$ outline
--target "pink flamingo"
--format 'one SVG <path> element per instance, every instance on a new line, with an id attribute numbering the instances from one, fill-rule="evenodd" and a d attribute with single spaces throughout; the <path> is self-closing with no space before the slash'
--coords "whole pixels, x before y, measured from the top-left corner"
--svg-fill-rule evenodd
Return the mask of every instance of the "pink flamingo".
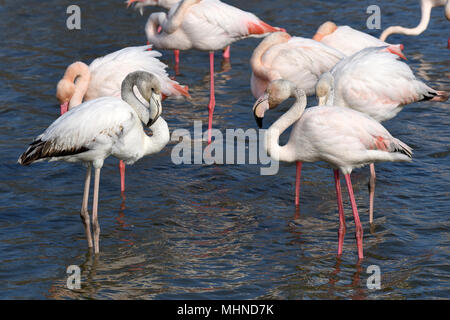
<path id="1" fill-rule="evenodd" d="M 438 6 L 445 6 L 445 13 L 447 20 L 450 20 L 450 0 L 421 0 L 421 19 L 419 25 L 413 28 L 407 28 L 400 26 L 392 26 L 383 31 L 380 37 L 380 40 L 384 41 L 392 34 L 419 35 L 427 29 L 429 22 L 432 8 Z M 450 50 L 450 36 L 448 39 L 448 47 Z"/>
<path id="2" fill-rule="evenodd" d="M 406 59 L 402 52 L 404 47 L 402 44 L 392 45 L 378 39 L 366 33 L 354 29 L 348 26 L 338 26 L 334 23 L 330 21 L 327 21 L 320 26 L 313 38 L 314 40 L 319 41 L 329 46 L 338 50 L 348 56 L 368 47 L 381 47 L 389 46 L 389 50 L 403 58 Z"/>
<path id="3" fill-rule="evenodd" d="M 366 115 L 352 109 L 335 106 L 323 106 L 311 107 L 305 110 L 307 101 L 305 92 L 288 80 L 275 80 L 269 84 L 265 94 L 257 100 L 253 108 L 254 115 L 260 126 L 266 110 L 272 109 L 290 97 L 297 99 L 292 107 L 267 129 L 265 145 L 266 152 L 275 160 L 291 162 L 297 161 L 304 162 L 324 161 L 333 167 L 336 187 L 340 222 L 339 231 L 338 256 L 342 254 L 344 234 L 346 230 L 339 176 L 339 170 L 344 174 L 351 201 L 356 230 L 356 238 L 359 260 L 363 259 L 363 230 L 358 213 L 351 182 L 350 175 L 353 169 L 370 163 L 384 161 L 411 161 L 412 151 L 410 147 L 392 136 L 380 123 Z M 279 146 L 279 137 L 290 125 L 294 125 L 287 144 L 283 146 Z"/>
<path id="4" fill-rule="evenodd" d="M 270 82 L 277 79 L 285 79 L 294 82 L 297 86 L 305 91 L 307 95 L 311 95 L 315 93 L 315 86 L 320 76 L 325 72 L 330 71 L 333 66 L 346 56 L 339 51 L 314 40 L 300 37 L 291 37 L 287 32 L 275 32 L 264 38 L 258 46 L 254 49 L 250 62 L 252 68 L 251 83 L 251 89 L 255 98 L 260 97 L 265 91 Z"/>
<path id="5" fill-rule="evenodd" d="M 447 92 L 434 90 L 421 81 L 416 79 L 412 71 L 407 64 L 399 60 L 398 56 L 390 53 L 386 48 L 373 47 L 364 49 L 349 57 L 343 59 L 329 72 L 323 74 L 317 84 L 316 91 L 319 105 L 334 105 L 351 108 L 360 112 L 367 114 L 377 121 L 382 122 L 393 118 L 402 110 L 404 106 L 410 103 L 427 100 L 443 102 L 447 100 L 449 95 Z M 370 224 L 373 222 L 373 206 L 376 174 L 374 164 L 370 164 L 371 177 L 369 181 L 369 192 L 370 196 L 369 215 Z"/>
<path id="6" fill-rule="evenodd" d="M 194 49 L 204 51 L 209 51 L 210 61 L 210 100 L 208 106 L 208 143 L 211 143 L 211 134 L 213 114 L 215 105 L 214 86 L 214 51 L 225 47 L 238 40 L 249 37 L 261 37 L 276 31 L 284 31 L 284 29 L 273 27 L 262 21 L 253 14 L 239 9 L 216 0 L 184 0 L 170 10 L 169 14 L 161 12 L 151 14 L 146 26 L 147 40 L 158 48 L 171 50 L 175 49 L 182 50 Z M 160 25 L 162 32 L 157 32 Z"/>
<path id="7" fill-rule="evenodd" d="M 321 74 L 330 70 L 338 61 L 342 59 L 345 55 L 335 49 L 314 40 L 300 37 L 291 37 L 288 33 L 282 32 L 275 32 L 263 39 L 253 53 L 250 62 L 252 68 L 251 85 L 251 89 L 254 97 L 258 98 L 264 93 L 269 83 L 274 80 L 281 79 L 291 80 L 297 87 L 303 89 L 307 95 L 314 94 L 316 84 Z M 300 181 L 302 162 L 296 162 L 296 171 L 295 205 L 299 207 Z"/>
<path id="8" fill-rule="evenodd" d="M 138 46 L 125 48 L 96 59 L 92 62 L 89 66 L 82 62 L 75 62 L 68 66 L 62 79 L 58 82 L 56 96 L 60 103 L 61 115 L 73 107 L 80 105 L 84 101 L 89 101 L 101 97 L 109 96 L 120 97 L 121 83 L 130 72 L 137 71 L 146 71 L 154 75 L 160 83 L 163 96 L 181 97 L 182 96 L 189 97 L 188 89 L 179 85 L 179 83 L 170 79 L 166 71 L 167 66 L 156 58 L 162 55 L 157 51 L 147 51 L 152 46 Z M 125 164 L 121 160 L 119 164 L 121 184 L 121 192 L 125 192 Z"/>
<path id="9" fill-rule="evenodd" d="M 139 9 L 142 16 L 144 7 L 149 6 L 155 6 L 163 8 L 169 10 L 173 7 L 177 5 L 182 0 L 127 0 L 127 8 L 133 3 L 135 3 L 135 9 Z M 175 69 L 178 74 L 179 62 L 180 50 L 173 50 L 175 59 Z M 230 59 L 230 46 L 227 46 L 223 51 L 223 59 Z"/>

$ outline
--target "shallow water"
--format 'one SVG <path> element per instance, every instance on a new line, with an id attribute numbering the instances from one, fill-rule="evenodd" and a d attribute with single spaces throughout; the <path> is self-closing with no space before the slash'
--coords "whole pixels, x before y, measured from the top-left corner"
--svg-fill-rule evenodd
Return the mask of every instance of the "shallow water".
<path id="1" fill-rule="evenodd" d="M 117 159 L 108 159 L 102 171 L 99 208 L 101 231 L 101 254 L 95 258 L 88 253 L 83 227 L 79 217 L 85 171 L 82 166 L 64 163 L 40 163 L 23 168 L 15 162 L 30 141 L 58 117 L 59 107 L 54 96 L 56 84 L 68 64 L 76 60 L 87 61 L 127 46 L 145 44 L 144 26 L 149 10 L 142 17 L 119 1 L 78 1 L 82 11 L 81 31 L 68 31 L 65 26 L 66 8 L 72 1 L 31 2 L 24 6 L 12 1 L 0 1 L 0 127 L 1 163 L 0 178 L 0 299 L 197 299 L 361 299 L 450 298 L 449 235 L 449 103 L 423 103 L 410 105 L 385 125 L 392 134 L 414 148 L 414 161 L 410 163 L 385 163 L 377 165 L 377 177 L 374 226 L 368 224 L 368 168 L 354 170 L 352 178 L 364 231 L 365 259 L 358 265 L 351 207 L 344 189 L 344 203 L 347 220 L 347 232 L 342 259 L 336 259 L 338 219 L 332 171 L 322 163 L 303 165 L 300 213 L 296 212 L 294 204 L 295 165 L 281 163 L 278 175 L 264 177 L 259 174 L 260 165 L 174 165 L 170 159 L 173 142 L 161 152 L 127 167 L 125 199 L 120 196 Z M 366 9 L 373 1 L 347 1 L 345 5 L 332 1 L 264 1 L 226 1 L 253 12 L 270 24 L 285 27 L 291 34 L 310 37 L 324 20 L 330 20 L 378 35 L 381 31 L 365 29 Z M 256 128 L 251 109 L 254 102 L 249 85 L 249 58 L 259 39 L 247 39 L 234 44 L 231 49 L 231 70 L 220 72 L 221 53 L 216 54 L 216 104 L 214 126 L 224 132 L 226 128 Z M 428 31 L 418 37 L 392 36 L 389 41 L 404 44 L 408 63 L 418 76 L 440 90 L 450 90 L 450 60 L 446 47 L 449 27 L 442 8 L 434 8 Z M 204 52 L 182 52 L 178 82 L 189 85 L 192 101 L 165 100 L 163 114 L 171 129 L 186 128 L 192 132 L 194 120 L 207 121 L 208 86 L 208 54 Z M 399 22 L 411 27 L 419 21 L 419 1 L 378 1 L 382 11 L 382 28 Z M 66 289 L 66 267 L 78 264 L 82 268 L 81 290 Z M 369 290 L 366 286 L 369 265 L 378 265 L 381 270 L 381 290 Z M 173 55 L 166 50 L 162 58 L 173 76 Z M 266 126 L 283 113 L 280 109 L 267 117 Z"/>

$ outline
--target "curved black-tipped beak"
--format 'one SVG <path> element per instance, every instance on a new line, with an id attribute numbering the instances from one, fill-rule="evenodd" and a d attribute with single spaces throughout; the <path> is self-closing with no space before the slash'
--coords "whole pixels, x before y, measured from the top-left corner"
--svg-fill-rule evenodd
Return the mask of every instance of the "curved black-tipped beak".
<path id="1" fill-rule="evenodd" d="M 258 128 L 262 128 L 263 124 L 263 119 L 262 117 L 258 117 L 254 112 L 254 117 L 258 126 Z"/>
<path id="2" fill-rule="evenodd" d="M 262 128 L 264 115 L 265 111 L 269 108 L 268 100 L 268 96 L 269 95 L 265 94 L 259 98 L 255 103 L 253 107 L 253 114 L 257 124 L 259 128 Z"/>
<path id="3" fill-rule="evenodd" d="M 161 114 L 162 110 L 161 101 L 161 95 L 159 94 L 153 93 L 151 96 L 149 103 L 150 103 L 150 115 L 149 120 L 146 126 L 149 127 L 154 124 Z"/>

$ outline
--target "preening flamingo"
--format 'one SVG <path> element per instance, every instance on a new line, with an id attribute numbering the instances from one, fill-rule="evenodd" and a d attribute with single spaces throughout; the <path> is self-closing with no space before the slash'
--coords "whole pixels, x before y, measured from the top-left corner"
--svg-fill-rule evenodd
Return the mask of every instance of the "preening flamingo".
<path id="1" fill-rule="evenodd" d="M 95 167 L 94 193 L 92 215 L 92 221 L 94 240 L 94 252 L 99 253 L 99 243 L 100 227 L 98 221 L 98 199 L 100 175 L 100 171 L 106 158 L 111 155 L 123 160 L 128 164 L 132 164 L 144 156 L 158 152 L 163 149 L 170 139 L 168 125 L 161 116 L 161 86 L 157 76 L 141 71 L 137 71 L 128 75 L 124 80 L 121 87 L 122 99 L 115 97 L 102 97 L 83 103 L 76 108 L 70 110 L 56 120 L 40 135 L 32 142 L 30 146 L 20 157 L 18 162 L 23 165 L 45 160 L 52 161 L 82 162 L 87 164 L 87 170 L 81 212 L 82 221 L 84 225 L 89 248 L 92 248 L 92 241 L 88 203 L 91 172 L 91 167 Z M 141 96 L 150 104 L 143 104 L 136 96 L 133 90 L 135 85 Z M 150 127 L 153 133 L 151 137 L 147 136 L 143 127 Z"/>
<path id="2" fill-rule="evenodd" d="M 314 40 L 319 41 L 329 46 L 338 50 L 348 56 L 349 56 L 367 47 L 373 47 L 388 46 L 391 51 L 404 59 L 406 59 L 402 52 L 403 48 L 402 44 L 391 45 L 366 33 L 354 29 L 348 26 L 337 26 L 334 22 L 328 21 L 320 26 L 313 38 Z"/>
<path id="3" fill-rule="evenodd" d="M 432 8 L 438 6 L 445 6 L 445 15 L 448 21 L 450 18 L 450 0 L 421 0 L 421 19 L 419 25 L 413 28 L 407 28 L 400 26 L 392 26 L 383 31 L 380 37 L 380 40 L 384 41 L 392 34 L 419 35 L 427 29 L 429 22 Z M 450 50 L 450 36 L 448 39 L 448 47 Z"/>
<path id="4" fill-rule="evenodd" d="M 391 119 L 401 111 L 406 104 L 426 100 L 443 102 L 447 100 L 449 94 L 444 91 L 437 91 L 416 78 L 408 65 L 400 60 L 398 56 L 390 52 L 387 48 L 374 47 L 364 49 L 349 57 L 342 59 L 329 73 L 324 73 L 318 82 L 316 88 L 319 105 L 332 105 L 351 108 L 366 114 L 380 122 Z M 375 184 L 375 166 L 370 164 L 371 177 L 369 183 L 370 204 L 369 209 L 369 221 L 373 223 L 373 207 Z"/>
<path id="5" fill-rule="evenodd" d="M 323 73 L 331 70 L 334 65 L 344 57 L 344 54 L 335 49 L 314 40 L 300 37 L 291 37 L 288 33 L 282 32 L 276 32 L 265 37 L 253 52 L 250 62 L 252 68 L 251 85 L 251 89 L 255 98 L 260 97 L 265 91 L 269 83 L 274 80 L 279 79 L 289 80 L 295 83 L 297 87 L 303 89 L 307 95 L 311 95 L 315 93 L 315 86 L 319 78 Z"/>
<path id="6" fill-rule="evenodd" d="M 251 13 L 239 9 L 216 0 L 184 0 L 171 9 L 168 14 L 161 12 L 151 14 L 146 26 L 147 40 L 157 48 L 186 50 L 193 49 L 204 51 L 209 51 L 210 61 L 210 99 L 208 107 L 209 114 L 208 121 L 208 143 L 211 143 L 211 133 L 213 114 L 215 105 L 214 86 L 214 51 L 224 48 L 235 41 L 249 37 L 261 37 L 276 31 L 284 31 L 283 29 L 270 26 Z M 161 31 L 157 32 L 160 25 Z"/>
<path id="7" fill-rule="evenodd" d="M 164 8 L 170 10 L 174 6 L 178 4 L 182 0 L 127 0 L 127 8 L 133 3 L 135 3 L 135 9 L 139 9 L 142 16 L 144 7 L 149 6 L 154 6 Z M 178 73 L 179 64 L 179 60 L 180 50 L 173 50 L 175 59 L 175 69 Z M 230 59 L 230 46 L 227 46 L 223 51 L 223 59 Z"/>
<path id="8" fill-rule="evenodd" d="M 148 72 L 154 75 L 160 83 L 161 89 L 163 96 L 180 97 L 182 96 L 189 97 L 188 89 L 179 85 L 179 83 L 170 79 L 166 71 L 167 66 L 157 59 L 162 55 L 157 51 L 146 51 L 152 46 L 138 46 L 125 48 L 96 59 L 88 66 L 82 62 L 76 62 L 68 66 L 63 77 L 58 83 L 56 96 L 61 104 L 61 115 L 69 109 L 80 104 L 84 101 L 89 101 L 100 97 L 111 96 L 120 97 L 121 83 L 129 73 L 140 70 Z M 121 160 L 119 164 L 121 180 L 121 192 L 125 191 L 125 166 Z"/>
<path id="9" fill-rule="evenodd" d="M 370 163 L 384 161 L 411 161 L 412 151 L 410 147 L 394 137 L 378 122 L 366 115 L 352 109 L 335 106 L 318 106 L 305 109 L 307 103 L 305 91 L 297 88 L 295 84 L 287 80 L 275 80 L 269 84 L 265 94 L 257 100 L 253 108 L 254 115 L 260 128 L 265 111 L 272 109 L 290 97 L 294 97 L 296 101 L 292 107 L 267 129 L 264 145 L 267 153 L 275 160 L 291 162 L 309 162 L 324 161 L 333 167 L 335 179 L 340 222 L 339 230 L 338 255 L 342 255 L 343 241 L 346 227 L 339 178 L 339 170 L 344 174 L 351 201 L 356 230 L 356 237 L 359 259 L 363 259 L 363 229 L 359 217 L 351 183 L 350 174 L 354 168 L 360 167 Z M 279 146 L 279 137 L 290 125 L 294 125 L 287 144 L 283 146 Z"/>

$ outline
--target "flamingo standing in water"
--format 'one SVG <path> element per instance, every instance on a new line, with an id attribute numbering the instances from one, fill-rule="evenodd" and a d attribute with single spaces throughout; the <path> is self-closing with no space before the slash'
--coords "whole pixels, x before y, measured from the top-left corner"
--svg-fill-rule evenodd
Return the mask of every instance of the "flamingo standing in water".
<path id="1" fill-rule="evenodd" d="M 328 21 L 320 26 L 313 38 L 314 40 L 319 41 L 329 46 L 338 50 L 348 56 L 349 56 L 367 47 L 384 47 L 388 46 L 391 51 L 406 60 L 406 59 L 402 52 L 404 46 L 401 44 L 391 45 L 366 33 L 354 29 L 348 26 L 337 26 L 334 22 Z"/>
<path id="2" fill-rule="evenodd" d="M 314 40 L 300 37 L 291 37 L 288 33 L 282 32 L 275 32 L 263 39 L 253 53 L 250 62 L 252 68 L 251 83 L 251 90 L 254 97 L 258 99 L 265 91 L 270 82 L 277 79 L 283 79 L 292 81 L 299 88 L 303 89 L 307 95 L 315 94 L 315 86 L 321 74 L 330 70 L 336 63 L 346 56 L 335 49 Z M 296 162 L 296 171 L 295 205 L 299 207 L 300 181 L 301 169 L 302 163 Z"/>
<path id="3" fill-rule="evenodd" d="M 208 143 L 211 143 L 211 134 L 213 114 L 215 105 L 214 86 L 214 51 L 224 48 L 235 41 L 249 37 L 261 37 L 275 31 L 284 31 L 284 29 L 273 27 L 262 21 L 253 14 L 239 9 L 216 0 L 183 0 L 176 6 L 172 7 L 168 14 L 161 12 L 151 14 L 145 28 L 148 41 L 158 48 L 171 50 L 175 49 L 184 50 L 195 49 L 203 51 L 209 51 L 210 61 L 210 99 L 208 107 Z M 160 33 L 157 28 L 161 27 Z"/>
<path id="4" fill-rule="evenodd" d="M 339 232 L 338 255 L 342 255 L 343 241 L 346 227 L 345 222 L 339 176 L 339 170 L 344 174 L 351 201 L 356 230 L 356 237 L 359 259 L 363 259 L 363 230 L 358 213 L 351 182 L 350 175 L 353 169 L 370 163 L 384 161 L 411 161 L 412 151 L 410 147 L 392 136 L 380 123 L 366 115 L 352 109 L 335 106 L 318 106 L 305 109 L 307 101 L 305 92 L 297 88 L 295 84 L 287 80 L 275 80 L 269 84 L 265 94 L 257 100 L 253 108 L 255 118 L 260 127 L 265 113 L 268 109 L 272 109 L 290 97 L 294 97 L 296 101 L 292 107 L 274 123 L 270 127 L 267 131 L 264 144 L 267 153 L 275 160 L 291 162 L 297 161 L 308 162 L 325 161 L 333 167 L 335 180 L 340 221 Z M 279 137 L 290 125 L 294 125 L 287 144 L 283 146 L 279 146 Z"/>
<path id="5" fill-rule="evenodd" d="M 121 87 L 121 99 L 117 97 L 103 97 L 88 101 L 65 113 L 51 124 L 47 129 L 32 142 L 30 146 L 20 157 L 18 162 L 23 165 L 45 160 L 52 161 L 82 162 L 87 164 L 87 170 L 81 212 L 82 221 L 84 225 L 89 248 L 93 247 L 90 225 L 90 219 L 88 211 L 88 203 L 91 171 L 91 167 L 95 167 L 94 194 L 93 198 L 92 221 L 94 240 L 94 252 L 99 253 L 99 243 L 100 227 L 98 221 L 98 199 L 100 175 L 100 171 L 106 158 L 112 155 L 124 161 L 128 164 L 132 164 L 144 156 L 158 152 L 163 149 L 170 139 L 169 130 L 166 121 L 161 117 L 161 86 L 157 76 L 141 71 L 137 71 L 128 75 L 124 80 Z M 133 89 L 134 85 L 148 104 L 144 104 L 137 98 Z M 153 133 L 152 137 L 147 136 L 144 130 L 144 126 L 150 128 Z"/>
<path id="6" fill-rule="evenodd" d="M 139 9 L 141 16 L 143 13 L 143 8 L 146 6 L 155 6 L 163 8 L 169 10 L 174 6 L 178 4 L 182 0 L 127 0 L 127 8 L 133 3 L 135 3 L 135 9 Z M 173 50 L 175 59 L 175 70 L 178 70 L 179 66 L 179 58 L 180 50 Z M 230 46 L 227 46 L 223 51 L 223 59 L 230 59 Z"/>
<path id="7" fill-rule="evenodd" d="M 170 79 L 166 71 L 167 66 L 156 58 L 162 55 L 157 51 L 146 51 L 152 46 L 138 46 L 125 48 L 96 59 L 92 62 L 89 66 L 82 62 L 75 62 L 68 66 L 62 79 L 58 82 L 56 95 L 61 105 L 61 115 L 73 107 L 80 105 L 83 101 L 89 101 L 100 97 L 111 96 L 120 97 L 121 84 L 125 77 L 131 72 L 140 70 L 148 72 L 154 75 L 160 83 L 163 96 L 182 97 L 180 96 L 190 97 L 187 88 L 180 86 L 178 82 Z M 125 166 L 122 160 L 119 164 L 121 180 L 121 192 L 123 193 L 125 189 Z"/>
<path id="8" fill-rule="evenodd" d="M 432 8 L 438 6 L 445 6 L 445 15 L 448 21 L 450 18 L 450 0 L 421 0 L 421 19 L 419 23 L 420 24 L 413 28 L 407 28 L 400 26 L 392 26 L 383 31 L 380 37 L 380 40 L 384 41 L 392 34 L 418 35 L 419 35 L 427 29 L 429 22 Z M 448 47 L 450 50 L 450 36 L 448 39 Z"/>
<path id="9" fill-rule="evenodd" d="M 316 91 L 319 105 L 333 105 L 351 108 L 366 114 L 380 122 L 392 119 L 401 111 L 406 104 L 426 100 L 443 102 L 448 99 L 449 94 L 444 91 L 437 91 L 416 78 L 407 64 L 399 60 L 398 56 L 390 53 L 387 47 L 383 48 L 376 47 L 364 49 L 349 57 L 343 59 L 329 72 L 323 74 L 317 84 Z M 373 208 L 375 184 L 376 177 L 374 163 L 370 164 L 371 177 L 369 181 L 369 193 L 370 197 L 369 212 L 369 222 L 373 223 Z"/>

